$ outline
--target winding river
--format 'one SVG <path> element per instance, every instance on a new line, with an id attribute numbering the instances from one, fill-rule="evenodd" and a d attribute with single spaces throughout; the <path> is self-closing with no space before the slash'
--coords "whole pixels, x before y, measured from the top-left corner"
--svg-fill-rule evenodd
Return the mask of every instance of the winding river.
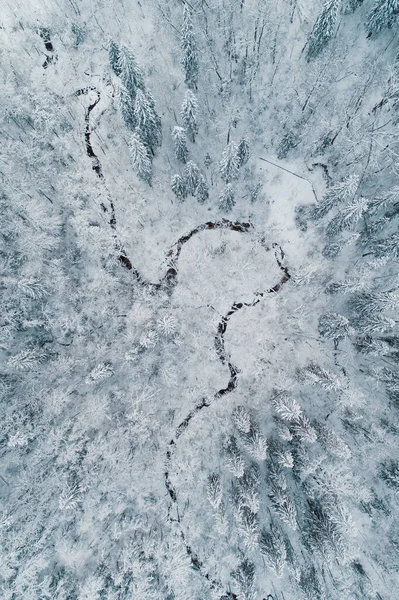
<path id="1" fill-rule="evenodd" d="M 171 503 L 175 508 L 181 536 L 193 568 L 209 581 L 210 585 L 214 588 L 220 587 L 220 583 L 212 579 L 195 553 L 187 543 L 179 510 L 178 495 L 171 479 L 171 470 L 173 466 L 173 457 L 179 439 L 189 426 L 192 420 L 197 414 L 236 389 L 238 384 L 239 368 L 231 362 L 230 354 L 226 351 L 224 337 L 231 319 L 236 313 L 243 309 L 255 306 L 264 298 L 270 294 L 278 293 L 284 284 L 288 282 L 291 276 L 285 262 L 284 250 L 275 242 L 270 248 L 262 238 L 262 244 L 266 252 L 273 250 L 278 267 L 282 274 L 280 278 L 274 286 L 264 291 L 255 292 L 252 302 L 234 302 L 228 312 L 221 319 L 218 325 L 214 340 L 215 351 L 220 362 L 228 368 L 229 378 L 226 386 L 216 391 L 212 397 L 208 398 L 204 397 L 196 404 L 179 424 L 175 430 L 166 450 L 165 463 L 164 482 Z M 207 222 L 198 226 L 186 234 L 180 237 L 167 253 L 167 260 L 166 271 L 159 282 L 153 283 L 145 280 L 134 266 L 119 240 L 117 233 L 117 223 L 114 204 L 111 196 L 107 188 L 107 195 L 109 199 L 109 208 L 103 205 L 102 210 L 109 218 L 108 222 L 111 227 L 120 264 L 132 272 L 134 278 L 137 283 L 150 289 L 155 293 L 161 290 L 171 295 L 178 282 L 178 262 L 183 246 L 194 236 L 204 231 L 226 229 L 240 233 L 250 233 L 255 227 L 249 222 L 240 222 L 223 219 Z M 89 104 L 85 112 L 85 129 L 84 133 L 86 153 L 91 161 L 92 168 L 106 187 L 102 166 L 98 157 L 93 148 L 91 138 L 90 114 L 100 101 L 101 97 L 100 92 L 94 87 L 86 87 L 75 92 L 75 96 L 88 95 L 91 91 L 95 96 L 95 100 Z M 220 596 L 220 600 L 238 600 L 237 595 L 229 591 Z M 264 600 L 273 600 L 273 596 L 269 594 Z"/>

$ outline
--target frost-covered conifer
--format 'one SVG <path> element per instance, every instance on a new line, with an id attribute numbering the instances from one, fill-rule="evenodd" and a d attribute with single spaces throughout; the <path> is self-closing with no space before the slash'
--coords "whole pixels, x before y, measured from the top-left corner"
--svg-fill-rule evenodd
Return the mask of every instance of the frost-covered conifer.
<path id="1" fill-rule="evenodd" d="M 197 45 L 194 33 L 191 11 L 189 5 L 185 3 L 183 11 L 183 21 L 181 35 L 182 62 L 185 73 L 185 81 L 189 88 L 195 90 L 197 89 L 198 76 L 199 72 L 199 61 Z"/>
<path id="2" fill-rule="evenodd" d="M 197 187 L 200 181 L 201 175 L 200 171 L 197 165 L 192 161 L 188 161 L 184 170 L 184 179 L 187 190 L 189 194 L 194 195 L 196 194 Z"/>
<path id="3" fill-rule="evenodd" d="M 267 453 L 267 446 L 268 448 L 267 440 L 259 430 L 258 427 L 251 426 L 249 433 L 242 433 L 241 436 L 247 450 L 250 455 L 256 460 L 261 461 L 265 460 Z"/>
<path id="4" fill-rule="evenodd" d="M 93 368 L 91 372 L 86 379 L 86 383 L 95 383 L 103 380 L 112 376 L 114 372 L 111 364 L 107 363 L 101 363 Z"/>
<path id="5" fill-rule="evenodd" d="M 264 557 L 267 564 L 279 579 L 282 575 L 287 556 L 286 546 L 282 532 L 275 525 L 271 525 L 270 532 L 263 528 L 260 535 L 259 542 L 260 552 Z"/>
<path id="6" fill-rule="evenodd" d="M 246 506 L 253 514 L 257 514 L 260 506 L 259 501 L 259 494 L 260 472 L 258 465 L 254 464 L 250 468 L 245 470 L 244 474 L 238 485 L 238 491 L 240 500 L 244 506 Z"/>
<path id="7" fill-rule="evenodd" d="M 117 88 L 117 99 L 119 108 L 124 122 L 127 128 L 133 131 L 136 126 L 136 118 L 134 108 L 134 103 L 131 94 L 123 84 L 119 84 Z"/>
<path id="8" fill-rule="evenodd" d="M 115 74 L 119 76 L 121 73 L 121 69 L 119 63 L 119 47 L 111 38 L 109 41 L 108 52 L 110 65 Z"/>
<path id="9" fill-rule="evenodd" d="M 249 433 L 251 426 L 251 420 L 250 415 L 244 406 L 239 406 L 234 409 L 233 414 L 233 421 L 239 432 L 243 434 Z"/>
<path id="10" fill-rule="evenodd" d="M 303 415 L 296 419 L 292 425 L 292 429 L 294 433 L 298 436 L 301 441 L 308 443 L 315 443 L 317 440 L 317 435 L 316 431 L 306 416 Z"/>
<path id="11" fill-rule="evenodd" d="M 298 375 L 302 381 L 311 385 L 321 385 L 324 389 L 337 391 L 342 390 L 343 384 L 339 377 L 314 363 L 310 363 L 306 368 L 298 370 Z"/>
<path id="12" fill-rule="evenodd" d="M 134 107 L 134 115 L 136 124 L 136 128 L 140 135 L 141 139 L 146 146 L 151 149 L 155 146 L 160 145 L 161 139 L 161 125 L 160 120 L 154 109 L 154 103 L 152 97 L 149 101 L 150 94 L 147 90 L 145 94 L 141 89 L 138 89 L 136 95 Z"/>
<path id="13" fill-rule="evenodd" d="M 248 140 L 244 137 L 243 137 L 240 142 L 238 146 L 238 159 L 239 165 L 240 167 L 244 165 L 248 162 L 249 158 L 250 149 L 249 148 L 249 144 Z"/>
<path id="14" fill-rule="evenodd" d="M 196 197 L 197 195 L 198 202 L 203 203 L 209 198 L 209 188 L 207 183 L 203 176 L 201 175 L 196 191 Z"/>
<path id="15" fill-rule="evenodd" d="M 225 448 L 226 452 L 226 463 L 229 470 L 235 477 L 239 478 L 243 476 L 244 472 L 244 460 L 240 451 L 237 445 L 236 439 L 232 436 L 229 441 Z"/>
<path id="16" fill-rule="evenodd" d="M 316 206 L 312 216 L 316 219 L 321 219 L 332 209 L 340 204 L 351 201 L 355 194 L 359 184 L 359 175 L 350 175 L 343 180 L 329 187 L 325 195 L 318 206 Z"/>
<path id="17" fill-rule="evenodd" d="M 272 484 L 269 495 L 274 511 L 278 514 L 282 521 L 287 524 L 295 531 L 297 527 L 297 515 L 295 505 L 284 489 L 278 485 Z"/>
<path id="18" fill-rule="evenodd" d="M 204 158 L 204 164 L 206 168 L 210 168 L 208 167 L 213 163 L 211 155 L 208 153 L 207 152 Z"/>
<path id="19" fill-rule="evenodd" d="M 195 138 L 198 132 L 197 118 L 198 112 L 198 103 L 196 98 L 194 94 L 189 90 L 187 90 L 182 105 L 181 111 L 181 115 L 183 122 L 192 142 L 195 142 Z"/>
<path id="20" fill-rule="evenodd" d="M 294 460 L 292 454 L 289 450 L 283 449 L 279 449 L 276 453 L 276 460 L 280 467 L 292 469 L 294 465 Z"/>
<path id="21" fill-rule="evenodd" d="M 240 165 L 240 159 L 238 153 L 238 148 L 237 144 L 232 140 L 226 147 L 223 152 L 221 161 L 219 165 L 219 172 L 223 181 L 228 185 L 232 181 L 238 178 L 238 173 Z"/>
<path id="22" fill-rule="evenodd" d="M 222 501 L 222 490 L 220 478 L 221 477 L 214 473 L 208 477 L 207 492 L 207 496 L 210 503 L 213 509 L 218 509 Z"/>
<path id="23" fill-rule="evenodd" d="M 323 6 L 322 11 L 318 17 L 308 40 L 307 59 L 309 60 L 317 56 L 324 48 L 333 35 L 335 31 L 341 0 L 326 0 Z"/>
<path id="24" fill-rule="evenodd" d="M 380 465 L 380 475 L 387 485 L 395 490 L 399 490 L 399 460 L 389 459 L 385 461 Z"/>
<path id="25" fill-rule="evenodd" d="M 399 13 L 399 0 L 376 0 L 374 5 L 368 16 L 367 23 L 367 28 L 369 32 L 376 33 L 384 27 L 391 26 Z"/>
<path id="26" fill-rule="evenodd" d="M 361 197 L 354 200 L 341 209 L 339 213 L 331 220 L 326 229 L 326 233 L 330 238 L 340 233 L 344 230 L 353 230 L 358 222 L 366 212 L 368 208 L 368 199 Z"/>
<path id="27" fill-rule="evenodd" d="M 119 58 L 117 68 L 120 72 L 121 81 L 134 98 L 137 90 L 138 89 L 144 89 L 144 77 L 140 68 L 137 64 L 136 60 L 132 51 L 129 47 L 122 43 L 119 48 Z"/>
<path id="28" fill-rule="evenodd" d="M 385 239 L 380 239 L 372 244 L 372 249 L 377 257 L 387 257 L 393 259 L 399 259 L 399 233 L 396 232 L 391 235 Z"/>
<path id="29" fill-rule="evenodd" d="M 225 186 L 220 194 L 219 199 L 219 207 L 226 212 L 231 211 L 235 204 L 235 193 L 233 188 L 230 183 Z"/>
<path id="30" fill-rule="evenodd" d="M 130 140 L 129 146 L 133 167 L 139 178 L 151 185 L 152 175 L 152 164 L 146 148 L 141 139 L 139 132 L 136 131 L 132 136 Z"/>
<path id="31" fill-rule="evenodd" d="M 318 439 L 322 446 L 328 451 L 339 458 L 343 459 L 347 459 L 351 457 L 351 452 L 348 446 L 342 438 L 333 430 L 324 425 L 317 423 L 316 428 L 318 436 Z"/>
<path id="32" fill-rule="evenodd" d="M 259 524 L 257 515 L 253 512 L 246 506 L 240 504 L 239 510 L 237 515 L 238 529 L 243 539 L 244 546 L 248 550 L 254 550 L 257 544 L 259 533 Z"/>
<path id="33" fill-rule="evenodd" d="M 175 174 L 171 179 L 171 186 L 172 190 L 178 199 L 182 201 L 183 200 L 187 197 L 187 187 L 185 181 L 179 174 Z"/>
<path id="34" fill-rule="evenodd" d="M 318 329 L 321 336 L 333 340 L 336 347 L 338 346 L 338 342 L 343 339 L 348 335 L 349 331 L 349 322 L 347 318 L 340 314 L 336 313 L 326 313 L 328 314 L 321 315 L 319 319 Z"/>
<path id="35" fill-rule="evenodd" d="M 289 422 L 297 420 L 302 414 L 302 410 L 299 404 L 295 399 L 290 397 L 286 392 L 278 392 L 273 399 L 273 405 L 280 418 L 284 420 Z"/>
<path id="36" fill-rule="evenodd" d="M 237 595 L 240 600 L 256 600 L 257 596 L 255 582 L 255 565 L 247 559 L 244 559 L 237 568 L 237 569 L 232 572 L 232 576 L 236 584 L 238 595 Z"/>
<path id="37" fill-rule="evenodd" d="M 175 152 L 177 160 L 185 164 L 189 153 L 187 145 L 187 141 L 186 132 L 184 128 L 176 126 L 172 132 L 172 137 L 174 141 Z"/>

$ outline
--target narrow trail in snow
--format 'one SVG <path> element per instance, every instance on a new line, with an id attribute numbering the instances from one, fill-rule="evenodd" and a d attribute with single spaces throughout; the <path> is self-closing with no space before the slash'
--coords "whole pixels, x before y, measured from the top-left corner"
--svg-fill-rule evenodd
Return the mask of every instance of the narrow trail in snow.
<path id="1" fill-rule="evenodd" d="M 203 565 L 186 541 L 179 509 L 177 492 L 170 478 L 170 472 L 173 456 L 177 441 L 187 428 L 192 420 L 200 411 L 236 389 L 238 381 L 239 368 L 232 363 L 229 354 L 226 350 L 224 337 L 229 322 L 232 316 L 244 308 L 256 306 L 266 295 L 278 293 L 282 287 L 291 277 L 288 268 L 285 264 L 285 254 L 280 245 L 274 242 L 270 248 L 263 237 L 261 243 L 266 251 L 274 250 L 275 259 L 280 270 L 283 274 L 278 282 L 272 287 L 264 291 L 255 292 L 253 302 L 234 302 L 227 314 L 221 318 L 215 336 L 214 343 L 217 356 L 223 365 L 227 364 L 230 374 L 227 386 L 215 392 L 212 398 L 204 398 L 194 407 L 177 427 L 173 438 L 169 441 L 166 453 L 166 466 L 164 476 L 165 487 L 172 503 L 175 507 L 180 530 L 180 534 L 193 568 L 199 572 L 209 582 L 212 587 L 220 587 L 220 583 L 213 579 L 204 569 Z M 172 294 L 178 282 L 178 262 L 183 246 L 196 234 L 206 231 L 226 229 L 241 233 L 248 233 L 255 227 L 249 222 L 241 222 L 224 219 L 207 222 L 198 226 L 179 238 L 167 253 L 166 272 L 157 283 L 146 281 L 134 266 L 117 237 L 117 224 L 114 204 L 106 186 L 101 163 L 92 146 L 91 137 L 90 114 L 100 101 L 101 97 L 100 92 L 94 87 L 86 87 L 75 92 L 75 96 L 87 95 L 92 91 L 97 97 L 87 108 L 85 114 L 85 129 L 84 133 L 86 152 L 92 163 L 92 168 L 106 187 L 109 200 L 110 208 L 101 205 L 103 212 L 110 215 L 109 224 L 112 230 L 119 261 L 122 265 L 132 272 L 135 279 L 141 285 L 155 291 L 166 291 L 168 295 Z M 220 600 L 239 600 L 235 593 L 228 591 L 221 596 Z M 273 595 L 268 594 L 267 600 L 273 599 Z"/>

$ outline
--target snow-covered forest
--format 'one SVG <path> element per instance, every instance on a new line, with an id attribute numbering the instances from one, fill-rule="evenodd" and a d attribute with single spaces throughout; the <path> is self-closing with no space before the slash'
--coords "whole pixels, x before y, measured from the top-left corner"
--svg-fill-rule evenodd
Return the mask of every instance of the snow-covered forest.
<path id="1" fill-rule="evenodd" d="M 399 232 L 399 0 L 0 0 L 0 200 L 1 237 L 0 422 L 0 598 L 4 600 L 397 600 L 399 581 Z"/>

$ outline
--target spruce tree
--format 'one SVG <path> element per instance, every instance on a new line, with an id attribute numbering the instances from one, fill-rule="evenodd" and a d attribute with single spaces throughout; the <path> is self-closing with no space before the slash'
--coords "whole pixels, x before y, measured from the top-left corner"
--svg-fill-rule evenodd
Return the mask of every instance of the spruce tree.
<path id="1" fill-rule="evenodd" d="M 235 193 L 230 183 L 228 183 L 221 193 L 219 197 L 219 205 L 222 210 L 227 211 L 231 211 L 235 204 Z"/>
<path id="2" fill-rule="evenodd" d="M 174 142 L 175 152 L 177 160 L 184 164 L 186 163 L 189 152 L 187 147 L 187 143 L 186 132 L 184 128 L 176 126 L 172 131 L 172 135 Z"/>
<path id="3" fill-rule="evenodd" d="M 134 98 L 137 90 L 138 89 L 144 89 L 144 77 L 142 71 L 138 65 L 131 49 L 123 43 L 119 48 L 119 58 L 117 67 L 120 72 L 121 81 Z"/>
<path id="4" fill-rule="evenodd" d="M 280 530 L 272 523 L 269 533 L 265 528 L 262 529 L 259 540 L 260 552 L 264 557 L 267 564 L 279 579 L 282 575 L 287 556 L 287 553 L 284 538 Z"/>
<path id="5" fill-rule="evenodd" d="M 226 147 L 223 152 L 222 157 L 219 167 L 219 171 L 222 179 L 227 184 L 234 180 L 238 178 L 238 173 L 240 165 L 240 161 L 238 153 L 238 148 L 237 144 L 232 140 Z"/>
<path id="6" fill-rule="evenodd" d="M 209 197 L 209 189 L 208 185 L 203 176 L 201 176 L 201 177 L 196 190 L 196 194 L 197 198 L 200 203 L 204 203 Z"/>
<path id="7" fill-rule="evenodd" d="M 200 181 L 201 175 L 200 171 L 198 167 L 194 162 L 190 160 L 187 164 L 184 171 L 184 178 L 188 193 L 192 195 L 196 194 L 197 187 Z"/>
<path id="8" fill-rule="evenodd" d="M 353 199 L 359 185 L 359 175 L 351 175 L 329 187 L 325 195 L 319 204 L 315 209 L 311 218 L 320 219 L 327 215 L 330 210 L 342 203 Z"/>
<path id="9" fill-rule="evenodd" d="M 367 210 L 368 206 L 368 199 L 361 197 L 354 200 L 341 209 L 339 213 L 331 220 L 326 229 L 326 233 L 330 238 L 340 233 L 344 230 L 353 230 L 359 220 L 363 217 Z"/>
<path id="10" fill-rule="evenodd" d="M 183 22 L 181 36 L 182 62 L 185 73 L 185 81 L 190 89 L 197 90 L 197 86 L 199 69 L 199 62 L 197 45 L 194 33 L 190 7 L 186 4 L 184 4 L 183 15 Z"/>
<path id="11" fill-rule="evenodd" d="M 154 109 L 155 104 L 152 98 L 149 100 L 150 93 L 138 89 L 136 95 L 134 107 L 134 115 L 137 129 L 143 142 L 147 147 L 152 149 L 155 146 L 160 145 L 161 137 L 161 127 L 160 120 Z"/>
<path id="12" fill-rule="evenodd" d="M 152 173 L 152 164 L 146 148 L 141 139 L 139 132 L 135 131 L 130 140 L 129 146 L 133 167 L 139 178 L 151 185 Z"/>
<path id="13" fill-rule="evenodd" d="M 235 581 L 238 593 L 237 598 L 244 600 L 255 600 L 257 596 L 256 594 L 255 577 L 255 565 L 247 559 L 244 559 L 239 565 L 235 571 L 232 571 L 232 576 Z"/>
<path id="14" fill-rule="evenodd" d="M 213 161 L 211 155 L 207 152 L 204 158 L 204 164 L 206 168 L 209 168 Z"/>
<path id="15" fill-rule="evenodd" d="M 368 30 L 372 33 L 376 33 L 386 26 L 391 26 L 399 12 L 399 0 L 377 0 L 374 5 L 368 16 L 367 25 Z"/>
<path id="16" fill-rule="evenodd" d="M 181 115 L 183 122 L 191 138 L 192 142 L 195 142 L 195 137 L 198 132 L 197 118 L 198 110 L 198 103 L 196 97 L 189 89 L 186 93 L 186 94 L 182 104 Z"/>
<path id="17" fill-rule="evenodd" d="M 234 476 L 238 478 L 242 477 L 244 473 L 244 469 L 245 465 L 243 457 L 237 444 L 236 438 L 232 435 L 225 446 L 226 458 L 226 465 L 228 469 Z"/>
<path id="18" fill-rule="evenodd" d="M 187 197 L 187 189 L 186 184 L 184 180 L 179 174 L 174 174 L 176 175 L 172 176 L 171 183 L 171 188 L 174 193 L 179 200 L 182 201 Z"/>
<path id="19" fill-rule="evenodd" d="M 121 74 L 121 71 L 119 63 L 119 46 L 111 39 L 110 38 L 109 43 L 108 52 L 110 65 L 115 74 L 118 76 Z"/>
<path id="20" fill-rule="evenodd" d="M 248 140 L 244 137 L 243 137 L 240 142 L 238 148 L 238 153 L 239 165 L 240 167 L 244 165 L 248 162 L 249 158 L 249 145 Z"/>
<path id="21" fill-rule="evenodd" d="M 117 100 L 120 111 L 125 124 L 127 128 L 133 131 L 136 126 L 136 118 L 134 108 L 134 103 L 131 95 L 127 89 L 123 84 L 119 84 L 117 88 Z"/>
<path id="22" fill-rule="evenodd" d="M 325 0 L 322 11 L 316 21 L 312 31 L 309 37 L 308 43 L 307 58 L 309 60 L 316 57 L 321 52 L 332 37 L 335 31 L 341 0 Z"/>
<path id="23" fill-rule="evenodd" d="M 335 348 L 337 348 L 339 341 L 343 339 L 348 335 L 349 331 L 349 322 L 347 318 L 340 314 L 336 313 L 327 313 L 320 316 L 318 325 L 318 329 L 321 336 L 334 341 Z"/>

